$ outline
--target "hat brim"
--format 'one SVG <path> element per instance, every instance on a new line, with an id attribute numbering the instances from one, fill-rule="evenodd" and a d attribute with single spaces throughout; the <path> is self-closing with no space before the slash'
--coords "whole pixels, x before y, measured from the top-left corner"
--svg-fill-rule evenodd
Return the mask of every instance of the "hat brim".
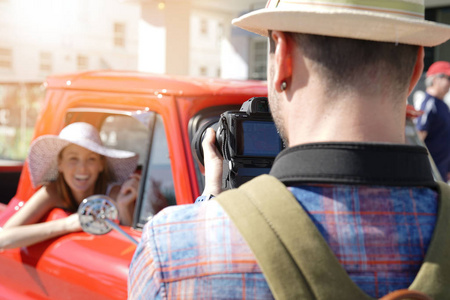
<path id="1" fill-rule="evenodd" d="M 450 26 L 420 19 L 396 17 L 381 13 L 340 9 L 332 11 L 294 10 L 276 8 L 272 9 L 266 8 L 251 12 L 233 20 L 232 23 L 237 26 L 248 31 L 264 36 L 268 36 L 268 30 L 277 30 L 281 31 L 340 37 L 385 42 L 389 42 L 432 47 L 445 42 L 450 38 Z"/>
<path id="2" fill-rule="evenodd" d="M 85 139 L 82 144 L 80 143 L 66 140 L 54 135 L 44 135 L 35 140 L 30 147 L 28 158 L 28 164 L 31 180 L 34 187 L 56 180 L 58 174 L 57 157 L 61 150 L 71 144 L 75 144 L 105 157 L 114 182 L 119 184 L 126 180 L 130 174 L 134 171 L 137 165 L 138 155 L 132 152 L 107 148 Z"/>

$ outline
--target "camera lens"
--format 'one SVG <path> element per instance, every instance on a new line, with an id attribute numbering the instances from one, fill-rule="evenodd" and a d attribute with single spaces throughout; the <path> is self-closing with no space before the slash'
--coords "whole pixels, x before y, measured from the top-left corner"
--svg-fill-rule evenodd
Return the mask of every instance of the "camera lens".
<path id="1" fill-rule="evenodd" d="M 216 121 L 208 121 L 199 128 L 194 135 L 194 136 L 191 143 L 191 149 L 194 156 L 200 164 L 204 166 L 204 155 L 202 145 L 202 143 L 206 134 L 207 129 L 211 127 L 213 129 L 217 132 L 218 126 L 219 128 L 219 123 Z M 216 133 L 216 143 L 215 141 L 216 146 L 220 153 L 220 145 L 219 140 Z"/>

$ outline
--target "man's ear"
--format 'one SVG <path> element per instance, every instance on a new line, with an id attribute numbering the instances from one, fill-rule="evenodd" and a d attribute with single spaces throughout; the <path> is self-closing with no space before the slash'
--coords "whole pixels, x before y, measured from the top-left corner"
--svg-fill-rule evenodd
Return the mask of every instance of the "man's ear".
<path id="1" fill-rule="evenodd" d="M 410 82 L 408 91 L 408 95 L 410 95 L 410 94 L 420 79 L 423 72 L 424 64 L 424 47 L 420 45 L 417 55 L 416 61 L 413 72 Z"/>
<path id="2" fill-rule="evenodd" d="M 273 64 L 274 72 L 273 83 L 277 92 L 281 93 L 282 91 L 281 86 L 282 82 L 286 82 L 288 87 L 290 86 L 290 80 L 292 76 L 292 71 L 293 67 L 292 65 L 293 61 L 292 57 L 293 57 L 292 51 L 294 50 L 293 41 L 290 35 L 284 32 L 278 31 L 271 31 L 271 38 L 273 39 L 275 50 L 273 54 Z"/>

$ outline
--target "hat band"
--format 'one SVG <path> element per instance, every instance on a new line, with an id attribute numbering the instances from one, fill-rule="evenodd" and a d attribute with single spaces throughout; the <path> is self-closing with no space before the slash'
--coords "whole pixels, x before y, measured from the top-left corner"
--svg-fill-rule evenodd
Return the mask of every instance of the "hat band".
<path id="1" fill-rule="evenodd" d="M 413 18 L 424 19 L 424 8 L 423 1 L 412 0 L 408 1 L 402 0 L 269 0 L 267 3 L 266 8 L 295 9 L 301 5 L 306 7 L 315 8 L 319 7 L 326 10 L 329 9 L 340 8 L 369 11 L 383 13 L 391 14 L 393 15 Z"/>

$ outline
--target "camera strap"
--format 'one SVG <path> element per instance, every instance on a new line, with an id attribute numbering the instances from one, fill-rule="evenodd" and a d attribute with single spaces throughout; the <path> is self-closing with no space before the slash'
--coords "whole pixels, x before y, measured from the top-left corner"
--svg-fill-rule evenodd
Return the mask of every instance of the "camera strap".
<path id="1" fill-rule="evenodd" d="M 220 118 L 219 124 L 221 124 L 217 130 L 218 131 L 216 135 L 216 143 L 217 141 L 217 136 L 221 136 L 223 139 L 221 143 L 218 145 L 217 143 L 216 146 L 222 145 L 220 149 L 219 149 L 223 156 L 225 160 L 229 160 L 230 154 L 230 149 L 228 148 L 229 140 L 228 142 L 229 136 L 228 138 L 229 125 L 228 125 L 226 117 L 222 114 Z"/>
<path id="2" fill-rule="evenodd" d="M 319 183 L 365 185 L 398 186 L 422 186 L 436 189 L 436 184 L 431 171 L 431 167 L 426 148 L 417 146 L 375 143 L 315 143 L 296 146 L 284 150 L 277 156 L 271 169 L 270 174 L 286 184 Z"/>

